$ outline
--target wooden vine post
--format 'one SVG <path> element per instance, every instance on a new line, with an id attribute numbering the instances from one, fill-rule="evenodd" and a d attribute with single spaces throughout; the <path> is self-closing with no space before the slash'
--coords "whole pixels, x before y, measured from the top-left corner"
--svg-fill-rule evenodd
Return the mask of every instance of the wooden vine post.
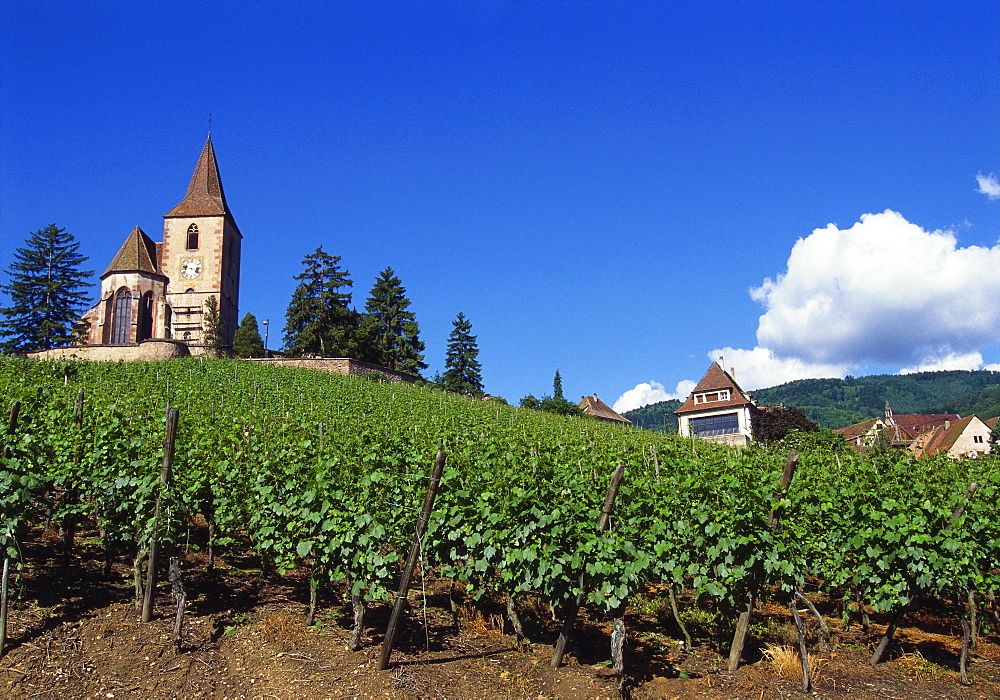
<path id="1" fill-rule="evenodd" d="M 172 467 L 179 410 L 175 408 L 167 408 L 163 458 L 159 482 L 160 486 L 156 501 L 153 521 L 150 535 L 146 582 L 144 593 L 141 620 L 144 624 L 152 619 L 154 598 L 155 596 L 158 541 L 164 493 L 170 486 L 172 478 Z"/>
<path id="2" fill-rule="evenodd" d="M 762 565 L 759 561 L 752 573 L 745 608 L 739 615 L 728 662 L 728 670 L 733 673 L 738 667 L 741 658 L 752 613 L 755 606 L 759 587 L 763 579 Z M 787 492 L 795 472 L 798 460 L 798 452 L 793 450 L 789 454 L 780 482 L 779 488 L 772 496 L 772 501 L 776 502 L 784 496 Z M 768 528 L 772 530 L 777 529 L 780 523 L 781 513 L 780 507 L 776 503 L 772 507 L 768 519 Z"/>
<path id="3" fill-rule="evenodd" d="M 5 552 L 2 569 L 2 575 L 0 575 L 0 659 L 4 655 L 6 640 L 8 599 L 8 586 L 9 580 L 10 558 Z"/>
<path id="4" fill-rule="evenodd" d="M 78 469 L 82 456 L 82 432 L 84 408 L 84 390 L 81 386 L 78 390 L 74 406 L 74 470 Z M 76 516 L 73 512 L 65 515 L 61 524 L 61 536 L 63 552 L 67 554 L 73 553 L 76 528 Z M 76 486 L 76 476 L 74 472 L 74 479 L 64 495 L 64 502 L 70 506 L 75 505 L 79 500 L 79 492 Z"/>
<path id="5" fill-rule="evenodd" d="M 3 557 L 2 572 L 0 572 L 0 657 L 3 657 L 6 641 L 8 600 L 9 588 L 9 579 L 11 563 L 11 558 L 7 550 L 10 545 L 9 538 L 13 536 L 12 532 L 4 533 L 0 543 L 3 549 Z M 14 401 L 11 407 L 7 430 L 8 438 L 16 432 L 21 401 Z M 2 450 L 2 456 L 5 460 L 9 455 L 9 448 L 5 445 Z"/>
<path id="6" fill-rule="evenodd" d="M 579 609 L 583 602 L 584 595 L 582 589 L 575 599 L 572 599 L 568 605 L 563 626 L 554 648 L 551 664 L 551 668 L 557 668 L 561 666 L 575 623 Z M 614 502 L 624 475 L 624 465 L 619 464 L 612 476 L 607 492 L 597 523 L 596 529 L 599 534 L 607 528 Z M 616 628 L 619 632 L 623 643 L 624 631 L 622 622 L 620 630 L 616 617 Z M 580 575 L 580 587 L 583 588 L 584 582 L 585 563 Z M 613 642 L 613 647 L 616 647 L 617 638 Z"/>
<path id="7" fill-rule="evenodd" d="M 423 507 L 417 521 L 416 528 L 396 596 L 394 605 L 381 651 L 377 669 L 381 671 L 387 669 L 410 584 L 419 556 L 423 537 L 425 533 L 445 462 L 446 455 L 440 442 L 439 447 L 425 497 Z"/>

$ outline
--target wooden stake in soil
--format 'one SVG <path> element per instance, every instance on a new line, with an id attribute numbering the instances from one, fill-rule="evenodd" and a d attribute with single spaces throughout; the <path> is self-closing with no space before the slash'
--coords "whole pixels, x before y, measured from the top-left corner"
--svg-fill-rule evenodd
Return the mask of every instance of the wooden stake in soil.
<path id="1" fill-rule="evenodd" d="M 74 407 L 74 470 L 78 469 L 82 456 L 82 430 L 84 406 L 84 390 L 81 386 L 78 390 Z M 76 514 L 70 513 L 64 516 L 60 529 L 62 551 L 66 554 L 71 554 L 74 548 L 76 527 Z M 64 504 L 71 506 L 79 502 L 79 493 L 74 481 L 67 489 L 63 498 Z"/>
<path id="2" fill-rule="evenodd" d="M 21 405 L 21 401 L 14 401 L 11 406 L 7 430 L 7 435 L 12 436 L 16 432 L 18 421 L 19 412 Z M 2 452 L 2 456 L 6 459 L 9 455 L 9 447 L 5 445 Z"/>
<path id="3" fill-rule="evenodd" d="M 583 590 L 568 604 L 563 626 L 556 643 L 550 665 L 554 668 L 560 668 L 573 630 L 578 612 L 583 600 Z M 596 529 L 598 533 L 603 532 L 608 526 L 611 511 L 624 474 L 624 465 L 619 465 L 612 476 L 604 502 L 597 523 Z M 584 571 L 581 569 L 580 580 L 581 590 L 584 584 Z"/>
<path id="4" fill-rule="evenodd" d="M 754 568 L 752 574 L 744 610 L 739 615 L 728 662 L 728 670 L 733 673 L 738 667 L 744 646 L 752 612 L 755 606 L 759 587 L 763 576 L 762 564 L 758 563 Z M 793 450 L 789 454 L 780 482 L 779 490 L 773 494 L 772 501 L 778 501 L 787 491 L 794 474 L 797 465 L 798 453 Z M 768 525 L 771 530 L 776 530 L 780 523 L 781 509 L 776 503 L 770 512 L 768 519 Z"/>
<path id="5" fill-rule="evenodd" d="M 693 641 L 687 628 L 680 616 L 677 602 L 677 598 L 674 590 L 674 586 L 672 583 L 669 588 L 669 599 L 674 620 L 680 629 L 685 639 L 685 649 L 688 653 L 693 650 Z"/>
<path id="6" fill-rule="evenodd" d="M 801 692 L 805 693 L 809 692 L 811 683 L 810 678 L 810 671 L 808 661 L 808 656 L 803 624 L 796 603 L 796 595 L 792 595 L 789 605 L 797 631 L 798 643 L 802 669 L 802 679 Z"/>
<path id="7" fill-rule="evenodd" d="M 11 559 L 7 552 L 9 543 L 6 537 L 2 540 L 3 550 L 3 567 L 0 576 L 0 657 L 3 657 L 6 640 L 9 578 Z M 14 401 L 11 406 L 8 423 L 7 436 L 13 436 L 17 429 L 19 412 L 21 405 L 21 401 Z M 5 445 L 2 450 L 2 457 L 6 459 L 9 455 L 9 448 Z"/>
<path id="8" fill-rule="evenodd" d="M 181 646 L 181 635 L 185 606 L 186 596 L 182 586 L 181 575 L 180 562 L 178 557 L 170 557 L 169 570 L 168 575 L 172 590 L 172 594 L 177 604 L 173 634 L 173 641 L 175 654 L 179 654 Z"/>
<path id="9" fill-rule="evenodd" d="M 830 629 L 826 622 L 814 604 L 806 598 L 802 591 L 795 591 L 795 597 L 804 602 L 816 618 L 821 631 L 819 643 L 819 647 L 820 651 L 827 651 L 829 647 Z"/>
<path id="10" fill-rule="evenodd" d="M 961 620 L 962 636 L 962 646 L 960 658 L 960 669 L 959 680 L 961 685 L 969 685 L 971 684 L 968 678 L 968 660 L 971 634 L 968 620 L 964 616 Z"/>
<path id="11" fill-rule="evenodd" d="M 618 685 L 619 695 L 624 697 L 624 685 L 625 681 L 624 672 L 624 645 L 626 637 L 626 630 L 624 614 L 626 610 L 624 605 L 614 613 L 613 626 L 611 637 L 611 652 L 613 667 Z"/>
<path id="12" fill-rule="evenodd" d="M 0 574 L 0 659 L 4 655 L 6 640 L 8 597 L 8 587 L 10 564 L 10 557 L 6 555 L 6 550 L 3 563 L 2 574 Z"/>
<path id="13" fill-rule="evenodd" d="M 384 670 L 388 668 L 389 662 L 395 638 L 412 577 L 414 572 L 421 548 L 421 542 L 427 526 L 446 457 L 443 448 L 440 444 L 427 490 L 423 507 L 417 522 L 416 528 L 404 569 L 378 663 L 377 670 Z"/>
<path id="14" fill-rule="evenodd" d="M 163 495 L 170 484 L 172 475 L 172 465 L 179 412 L 177 408 L 167 408 L 163 458 L 160 477 L 160 489 L 157 496 L 151 533 L 149 543 L 149 552 L 148 565 L 141 620 L 144 624 L 152 619 L 153 606 L 156 583 L 157 553 L 158 541 L 162 507 Z"/>

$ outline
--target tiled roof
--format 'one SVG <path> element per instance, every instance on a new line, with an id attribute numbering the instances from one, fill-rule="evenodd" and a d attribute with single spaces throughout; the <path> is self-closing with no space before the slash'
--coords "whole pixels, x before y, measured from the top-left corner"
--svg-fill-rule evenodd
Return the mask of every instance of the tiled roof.
<path id="1" fill-rule="evenodd" d="M 719 408 L 744 406 L 753 404 L 749 396 L 745 394 L 730 374 L 723 370 L 718 363 L 714 361 L 681 407 L 674 411 L 675 414 Z M 700 404 L 695 405 L 694 398 L 695 394 L 712 391 L 730 389 L 730 398 L 726 400 Z"/>
<path id="2" fill-rule="evenodd" d="M 897 425 L 909 432 L 915 435 L 942 426 L 947 422 L 953 422 L 960 419 L 959 414 L 894 414 L 893 418 Z"/>
<path id="3" fill-rule="evenodd" d="M 838 429 L 832 431 L 843 436 L 846 441 L 853 442 L 858 438 L 865 436 L 874 425 L 882 419 L 875 418 Z"/>
<path id="4" fill-rule="evenodd" d="M 932 432 L 948 423 L 960 420 L 960 416 L 956 414 L 893 414 L 892 419 L 895 423 L 895 428 L 887 423 L 888 418 L 882 417 L 867 420 L 833 431 L 843 436 L 849 442 L 854 443 L 859 438 L 866 436 L 877 423 L 881 423 L 879 430 L 887 440 L 896 443 L 911 441 L 921 436 Z M 927 441 L 923 440 L 921 444 Z"/>
<path id="5" fill-rule="evenodd" d="M 137 225 L 129 235 L 120 249 L 103 274 L 102 278 L 114 272 L 133 272 L 137 271 L 158 274 L 157 259 L 157 246 Z"/>
<path id="6" fill-rule="evenodd" d="M 940 425 L 924 433 L 916 440 L 911 448 L 918 458 L 924 455 L 932 455 L 944 452 L 948 452 L 976 416 L 973 414 L 957 421 Z"/>
<path id="7" fill-rule="evenodd" d="M 167 217 L 180 217 L 225 215 L 230 214 L 225 198 L 210 135 L 200 156 L 184 199 L 164 216 Z"/>
<path id="8" fill-rule="evenodd" d="M 631 421 L 619 414 L 594 395 L 595 396 L 583 396 L 578 406 L 583 409 L 585 413 L 601 420 L 626 424 L 631 424 Z"/>

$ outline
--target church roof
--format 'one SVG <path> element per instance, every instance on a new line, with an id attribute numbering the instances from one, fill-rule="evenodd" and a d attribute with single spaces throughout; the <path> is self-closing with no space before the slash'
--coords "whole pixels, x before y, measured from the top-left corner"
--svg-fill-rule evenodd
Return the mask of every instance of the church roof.
<path id="1" fill-rule="evenodd" d="M 138 271 L 154 274 L 158 274 L 156 245 L 137 225 L 131 232 L 103 274 L 102 278 L 112 273 L 119 272 L 134 272 Z"/>
<path id="2" fill-rule="evenodd" d="M 753 405 L 753 401 L 739 386 L 730 374 L 723 369 L 718 363 L 714 361 L 681 407 L 674 411 L 675 414 L 730 407 Z M 730 397 L 726 400 L 714 401 L 709 404 L 696 405 L 694 396 L 701 393 L 717 391 L 721 389 L 730 389 Z"/>
<path id="3" fill-rule="evenodd" d="M 619 414 L 601 400 L 595 395 L 591 396 L 584 396 L 578 405 L 587 414 L 603 421 L 627 424 L 631 424 L 631 421 Z"/>
<path id="4" fill-rule="evenodd" d="M 166 214 L 165 217 L 216 216 L 230 214 L 225 198 L 210 135 L 204 146 L 193 174 L 184 199 Z"/>

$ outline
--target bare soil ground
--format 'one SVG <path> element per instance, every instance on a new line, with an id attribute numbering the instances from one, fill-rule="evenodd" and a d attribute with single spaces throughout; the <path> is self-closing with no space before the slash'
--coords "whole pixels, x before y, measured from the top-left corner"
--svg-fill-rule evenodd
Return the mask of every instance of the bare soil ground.
<path id="1" fill-rule="evenodd" d="M 105 577 L 96 552 L 83 547 L 76 556 L 59 556 L 52 538 L 28 545 L 20 598 L 11 606 L 7 652 L 0 660 L 0 698 L 280 698 L 566 698 L 619 698 L 618 682 L 609 663 L 610 620 L 582 617 L 564 667 L 551 669 L 549 663 L 557 626 L 544 608 L 528 612 L 530 645 L 521 646 L 507 632 L 499 608 L 463 606 L 455 624 L 445 586 L 430 582 L 425 593 L 418 582 L 411 594 L 408 618 L 387 671 L 375 670 L 390 606 L 374 605 L 367 619 L 364 649 L 354 652 L 344 650 L 351 618 L 338 590 L 323 599 L 317 625 L 304 626 L 308 587 L 302 574 L 263 577 L 250 560 L 228 560 L 209 575 L 200 554 L 188 555 L 184 583 L 188 598 L 180 653 L 171 644 L 174 610 L 167 583 L 160 589 L 155 620 L 143 625 L 131 601 L 130 571 L 119 561 Z M 1000 640 L 995 631 L 983 635 L 970 663 L 971 686 L 958 685 L 959 642 L 955 611 L 924 608 L 906 619 L 888 661 L 874 668 L 866 662 L 883 626 L 876 624 L 868 635 L 829 619 L 835 633 L 833 650 L 816 655 L 821 660 L 812 697 L 837 699 L 880 698 L 947 698 L 974 700 L 1000 697 Z M 759 610 L 758 637 L 747 652 L 748 662 L 735 673 L 725 672 L 725 661 L 706 639 L 687 652 L 676 642 L 680 635 L 655 609 L 657 602 L 652 593 L 648 602 L 628 612 L 629 640 L 626 647 L 626 694 L 639 700 L 799 698 L 797 671 L 783 674 L 760 653 L 764 641 L 779 644 L 788 638 L 788 609 L 775 604 Z"/>

